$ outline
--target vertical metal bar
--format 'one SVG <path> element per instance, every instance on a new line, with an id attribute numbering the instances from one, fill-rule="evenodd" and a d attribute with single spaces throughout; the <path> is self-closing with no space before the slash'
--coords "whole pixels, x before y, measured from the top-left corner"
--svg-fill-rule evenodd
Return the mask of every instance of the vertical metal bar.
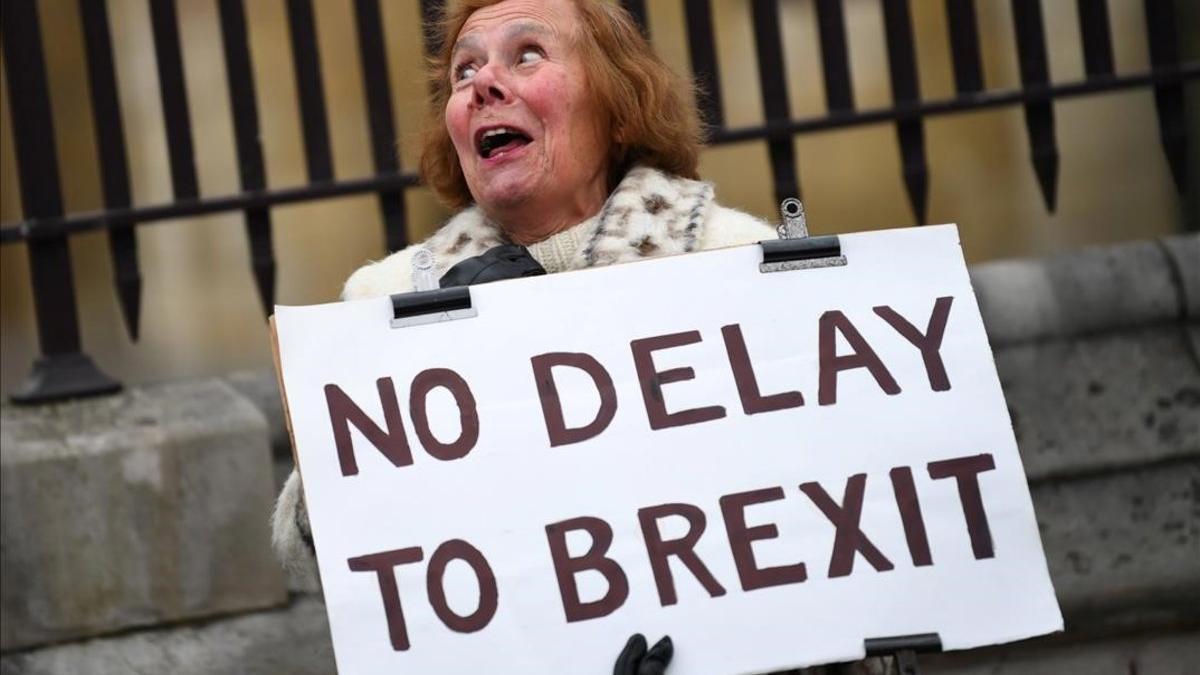
<path id="1" fill-rule="evenodd" d="M 399 150 L 394 125 L 381 15 L 377 0 L 355 0 L 355 13 L 364 87 L 368 105 L 368 117 L 374 166 L 378 174 L 400 173 Z M 380 191 L 379 201 L 385 228 L 387 249 L 394 252 L 407 244 L 405 197 L 402 189 Z"/>
<path id="2" fill-rule="evenodd" d="M 827 107 L 830 112 L 849 111 L 854 109 L 851 74 L 850 75 L 842 0 L 817 0 L 815 5 L 821 51 Z"/>
<path id="3" fill-rule="evenodd" d="M 973 0 L 944 0 L 949 27 L 952 60 L 957 93 L 961 96 L 983 91 L 982 65 L 976 17 Z"/>
<path id="4" fill-rule="evenodd" d="M 442 31 L 442 25 L 444 4 L 442 0 L 420 0 L 419 5 L 422 24 L 422 41 L 426 58 L 433 58 L 441 51 L 443 38 Z M 432 94 L 434 87 L 433 82 L 429 82 L 429 87 Z"/>
<path id="5" fill-rule="evenodd" d="M 1089 79 L 1114 75 L 1114 66 L 1110 25 L 1106 0 L 1077 0 L 1077 4 L 1086 74 Z"/>
<path id="6" fill-rule="evenodd" d="M 1044 29 L 1040 0 L 1011 0 L 1022 83 L 1025 91 L 1044 89 L 1049 85 L 1049 78 Z M 1027 101 L 1024 106 L 1026 124 L 1030 139 L 1032 160 L 1045 203 L 1049 211 L 1055 211 L 1059 155 L 1055 138 L 1053 104 L 1050 99 Z"/>
<path id="7" fill-rule="evenodd" d="M 79 0 L 78 4 L 84 33 L 91 104 L 100 164 L 105 209 L 121 209 L 131 206 L 131 194 L 124 132 L 120 111 L 110 33 L 105 2 L 101 0 Z M 108 236 L 116 291 L 128 335 L 136 342 L 139 333 L 142 281 L 138 260 L 136 235 L 132 224 L 110 226 Z"/>
<path id="8" fill-rule="evenodd" d="M 645 0 L 621 0 L 621 4 L 630 14 L 642 30 L 644 36 L 649 37 L 650 33 L 646 5 Z"/>
<path id="9" fill-rule="evenodd" d="M 1155 100 L 1160 130 L 1160 138 L 1179 194 L 1186 194 L 1188 182 L 1187 149 L 1187 137 L 1184 116 L 1184 95 L 1183 82 L 1155 86 Z M 1152 67 L 1155 71 L 1178 68 L 1179 54 L 1175 24 L 1176 16 L 1171 0 L 1145 0 L 1144 4 L 1148 35 L 1148 41 Z"/>
<path id="10" fill-rule="evenodd" d="M 790 120 L 779 13 L 778 0 L 752 0 L 751 5 L 761 92 L 766 126 L 770 129 L 773 124 L 785 123 Z M 800 193 L 795 164 L 795 153 L 791 133 L 777 129 L 769 133 L 768 148 L 774 181 L 775 201 L 780 202 L 788 198 L 798 198 Z"/>
<path id="11" fill-rule="evenodd" d="M 693 74 L 697 87 L 697 103 L 703 117 L 704 123 L 712 130 L 723 128 L 725 124 L 713 25 L 710 0 L 683 0 L 687 27 L 689 55 Z"/>
<path id="12" fill-rule="evenodd" d="M 3 26 L 3 50 L 23 211 L 27 219 L 51 218 L 63 215 L 63 210 L 46 72 L 36 2 L 9 1 L 0 3 L 0 20 Z M 86 355 L 82 353 L 70 253 L 66 237 L 59 236 L 32 240 L 27 243 L 41 356 L 35 360 L 32 372 L 13 395 L 13 402 L 36 403 L 70 397 L 108 393 L 120 389 L 120 384 L 100 372 Z"/>
<path id="13" fill-rule="evenodd" d="M 420 0 L 420 8 L 423 30 L 422 34 L 426 56 L 436 55 L 442 47 L 441 42 L 440 24 L 442 19 L 443 5 L 442 0 Z"/>
<path id="14" fill-rule="evenodd" d="M 197 176 L 194 161 L 194 152 L 176 12 L 174 0 L 149 0 L 149 4 L 160 89 L 160 93 L 166 131 L 174 197 L 178 200 L 195 199 L 199 193 Z"/>
<path id="15" fill-rule="evenodd" d="M 0 2 L 3 9 L 4 48 L 6 72 L 10 88 L 9 100 L 24 215 L 30 218 L 55 217 L 63 213 L 55 143 L 36 3 L 31 2 Z M 80 343 L 69 253 L 65 237 L 43 242 L 35 239 L 29 241 L 40 344 L 44 355 L 79 351 Z"/>
<path id="16" fill-rule="evenodd" d="M 331 180 L 333 176 L 331 150 L 317 39 L 312 0 L 288 0 L 286 5 L 297 91 L 299 102 L 308 180 L 313 183 Z"/>
<path id="17" fill-rule="evenodd" d="M 920 98 L 912 22 L 909 10 L 909 0 L 881 0 L 884 14 L 886 39 L 893 100 L 895 105 L 918 102 Z M 920 117 L 899 118 L 896 126 L 901 152 L 904 179 L 909 198 L 919 224 L 925 223 L 928 191 L 928 173 L 924 143 L 923 122 Z"/>
<path id="18" fill-rule="evenodd" d="M 233 121 L 240 182 L 243 192 L 254 192 L 265 188 L 265 175 L 263 155 L 261 148 L 255 90 L 244 8 L 241 0 L 218 0 L 218 9 Z M 273 250 L 270 212 L 268 208 L 258 207 L 245 210 L 247 233 L 251 255 L 252 268 L 264 314 L 268 316 L 273 312 L 276 266 Z"/>

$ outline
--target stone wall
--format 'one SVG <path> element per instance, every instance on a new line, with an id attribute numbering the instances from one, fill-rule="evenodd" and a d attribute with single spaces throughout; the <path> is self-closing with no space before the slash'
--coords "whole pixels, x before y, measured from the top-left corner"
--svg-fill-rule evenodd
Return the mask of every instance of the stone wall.
<path id="1" fill-rule="evenodd" d="M 1065 673 L 1197 673 L 1200 654 L 1200 235 L 1081 251 L 1048 259 L 988 263 L 971 270 L 1029 479 L 1050 568 L 1067 623 L 1065 634 L 982 650 L 922 657 L 923 672 L 951 674 Z M 140 631 L 121 636 L 6 653 L 0 660 L 2 674 L 155 672 L 168 663 L 174 673 L 332 673 L 332 657 L 324 611 L 314 590 L 293 587 L 287 607 L 197 624 Z M 260 436 L 274 448 L 277 481 L 290 467 L 291 459 L 271 373 L 236 373 L 222 382 L 267 419 Z M 5 598 L 9 595 L 6 540 Z M 5 477 L 6 535 L 9 482 Z"/>
<path id="2" fill-rule="evenodd" d="M 976 267 L 973 276 L 1029 480 L 1055 587 L 1070 631 L 1171 625 L 1200 619 L 1200 417 L 1200 236 L 1078 252 L 1047 260 L 997 263 Z"/>
<path id="3" fill-rule="evenodd" d="M 40 407 L 4 407 L 0 426 L 2 598 L 0 605 L 0 634 L 4 651 L 148 625 L 155 625 L 274 606 L 286 601 L 285 581 L 269 547 L 268 521 L 273 497 L 271 454 L 263 414 L 225 382 L 212 378 L 132 388 L 118 395 Z"/>

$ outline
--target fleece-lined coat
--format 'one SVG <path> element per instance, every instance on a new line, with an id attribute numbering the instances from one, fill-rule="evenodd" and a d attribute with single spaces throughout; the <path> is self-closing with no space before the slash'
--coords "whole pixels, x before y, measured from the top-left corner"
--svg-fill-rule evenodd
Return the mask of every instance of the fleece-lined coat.
<path id="1" fill-rule="evenodd" d="M 756 242 L 777 237 L 775 230 L 762 221 L 747 214 L 721 206 L 714 201 L 712 184 L 671 176 L 650 168 L 638 167 L 630 170 L 595 216 L 546 241 L 530 246 L 530 253 L 551 273 Z M 469 208 L 456 215 L 425 241 L 358 269 L 347 281 L 342 296 L 346 301 L 412 291 L 412 257 L 421 247 L 430 251 L 435 259 L 434 280 L 458 262 L 508 242 L 500 229 L 486 218 L 478 208 Z M 308 521 L 298 473 L 293 469 L 279 497 L 273 519 L 273 543 L 280 558 L 293 573 L 313 580 L 316 570 Z"/>

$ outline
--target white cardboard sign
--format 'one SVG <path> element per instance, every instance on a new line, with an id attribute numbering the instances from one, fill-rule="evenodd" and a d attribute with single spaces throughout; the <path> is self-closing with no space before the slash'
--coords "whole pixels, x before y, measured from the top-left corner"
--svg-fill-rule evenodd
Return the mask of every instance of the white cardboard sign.
<path id="1" fill-rule="evenodd" d="M 954 225 L 841 236 L 846 267 L 760 274 L 761 248 L 754 245 L 470 288 L 477 317 L 392 329 L 389 298 L 306 307 L 278 307 L 275 319 L 281 371 L 316 546 L 338 667 L 342 673 L 447 672 L 607 673 L 629 634 L 671 635 L 677 649 L 670 674 L 759 672 L 862 658 L 865 638 L 937 632 L 948 651 L 1004 642 L 1061 630 L 1062 620 L 1044 559 L 1026 480 Z"/>

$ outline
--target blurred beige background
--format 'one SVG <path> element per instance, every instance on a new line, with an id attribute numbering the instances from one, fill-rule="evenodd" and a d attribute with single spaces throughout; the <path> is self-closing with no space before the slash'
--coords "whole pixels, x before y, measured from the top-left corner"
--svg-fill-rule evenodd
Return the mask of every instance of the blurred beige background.
<path id="1" fill-rule="evenodd" d="M 1041 254 L 1089 244 L 1150 237 L 1179 230 L 1183 212 L 1160 146 L 1152 92 L 1138 90 L 1066 100 L 1054 106 L 1061 163 L 1058 211 L 1046 212 L 1028 156 L 1028 143 L 1020 106 L 933 118 L 926 123 L 930 222 L 958 222 L 968 261 Z M 106 237 L 101 233 L 78 236 L 71 243 L 85 348 L 109 374 L 129 383 L 271 366 L 268 336 L 253 285 L 240 213 L 143 225 L 137 231 L 144 284 L 141 339 L 133 344 L 124 332 L 113 287 Z M 894 127 L 883 124 L 797 137 L 798 168 L 811 228 L 818 234 L 910 226 L 914 219 L 903 186 Z M 276 208 L 273 215 L 278 271 L 277 303 L 306 304 L 336 300 L 342 281 L 358 266 L 385 253 L 376 199 L 366 196 Z M 108 1 L 135 203 L 143 206 L 170 200 L 170 182 L 148 13 L 144 0 Z M 98 209 L 101 199 L 79 18 L 72 0 L 40 0 L 65 205 L 69 212 Z M 201 193 L 211 196 L 237 191 L 234 146 L 215 0 L 179 0 L 179 15 Z M 302 185 L 305 168 L 283 0 L 248 0 L 247 9 L 269 186 Z M 315 0 L 316 16 L 336 175 L 343 179 L 371 174 L 367 127 L 350 0 Z M 417 0 L 382 1 L 402 165 L 412 167 L 425 101 Z M 762 121 L 749 6 L 745 0 L 713 0 L 726 118 L 731 127 Z M 0 246 L 0 319 L 3 392 L 9 393 L 27 373 L 37 349 L 25 246 Z M 777 218 L 764 143 L 754 142 L 707 149 L 701 173 L 716 183 L 719 200 L 768 219 Z M 813 0 L 781 0 L 792 114 L 798 118 L 823 115 L 824 103 Z M 845 1 L 855 102 L 862 109 L 891 104 L 879 0 Z M 953 82 L 943 0 L 911 0 L 922 94 L 927 100 L 953 96 Z M 1007 89 L 1020 85 L 1008 0 L 977 0 L 986 88 Z M 1084 78 L 1075 2 L 1052 0 L 1043 3 L 1052 79 L 1058 83 Z M 1141 72 L 1149 67 L 1141 0 L 1108 0 L 1117 73 Z M 683 73 L 689 69 L 681 1 L 648 0 L 653 41 L 664 58 Z M 0 97 L 0 221 L 18 221 L 21 211 L 5 82 Z M 417 240 L 434 229 L 447 215 L 423 188 L 409 192 L 410 239 Z"/>

